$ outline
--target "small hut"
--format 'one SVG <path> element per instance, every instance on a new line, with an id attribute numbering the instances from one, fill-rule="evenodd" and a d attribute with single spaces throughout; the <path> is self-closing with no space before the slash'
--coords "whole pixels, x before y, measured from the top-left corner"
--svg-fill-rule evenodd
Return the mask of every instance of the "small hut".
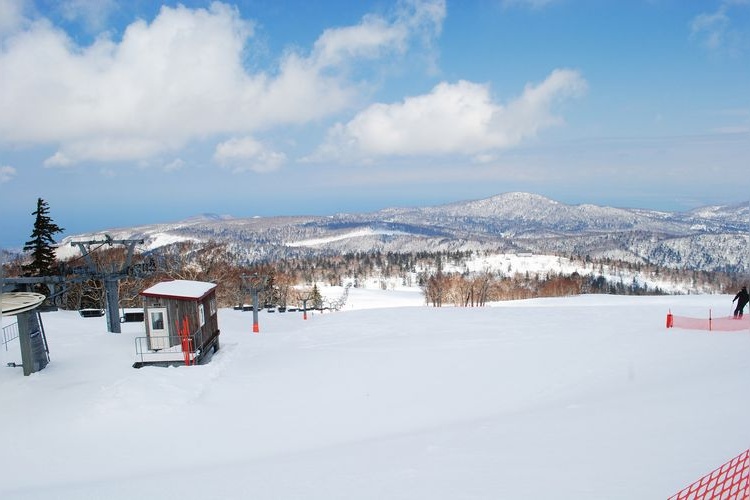
<path id="1" fill-rule="evenodd" d="M 219 334 L 216 299 L 216 284 L 205 282 L 186 280 L 173 280 L 159 283 L 141 292 L 144 304 L 144 317 L 146 329 L 146 337 L 137 337 L 136 342 L 136 350 L 137 360 L 134 366 L 139 367 L 150 364 L 161 365 L 200 364 L 208 361 L 214 352 L 219 350 Z"/>

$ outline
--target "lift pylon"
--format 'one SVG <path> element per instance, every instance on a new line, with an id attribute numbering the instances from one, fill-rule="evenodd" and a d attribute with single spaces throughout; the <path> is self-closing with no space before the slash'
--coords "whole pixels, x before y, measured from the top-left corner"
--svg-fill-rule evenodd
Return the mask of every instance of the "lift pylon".
<path id="1" fill-rule="evenodd" d="M 70 242 L 71 246 L 78 247 L 88 268 L 85 274 L 88 279 L 100 279 L 104 285 L 108 331 L 114 333 L 121 333 L 119 313 L 119 280 L 128 276 L 132 263 L 135 246 L 143 243 L 143 239 L 130 239 L 116 240 L 106 233 L 104 240 L 94 240 L 75 242 Z M 112 269 L 108 271 L 99 269 L 91 256 L 91 252 L 104 245 L 124 245 L 127 249 L 126 260 L 120 269 Z M 93 249 L 93 245 L 99 245 Z"/>

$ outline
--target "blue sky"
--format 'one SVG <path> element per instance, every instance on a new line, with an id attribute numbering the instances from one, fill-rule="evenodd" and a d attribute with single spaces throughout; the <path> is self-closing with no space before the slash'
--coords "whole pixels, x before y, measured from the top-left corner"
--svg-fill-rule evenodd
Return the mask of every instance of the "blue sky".
<path id="1" fill-rule="evenodd" d="M 205 212 L 238 216 L 316 214 L 375 210 L 390 206 L 419 206 L 482 198 L 509 191 L 532 191 L 563 202 L 673 210 L 746 201 L 750 193 L 750 0 L 604 0 L 440 0 L 171 2 L 100 0 L 0 0 L 0 211 L 3 221 L 0 247 L 19 247 L 29 237 L 38 196 L 49 202 L 53 219 L 69 233 L 176 220 Z"/>

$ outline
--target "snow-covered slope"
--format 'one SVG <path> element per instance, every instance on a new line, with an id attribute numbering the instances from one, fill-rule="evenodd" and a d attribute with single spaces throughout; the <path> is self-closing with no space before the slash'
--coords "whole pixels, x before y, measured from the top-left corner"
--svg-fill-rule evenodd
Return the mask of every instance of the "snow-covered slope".
<path id="1" fill-rule="evenodd" d="M 104 318 L 82 318 L 72 311 L 43 314 L 52 361 L 46 369 L 27 378 L 14 368 L 0 368 L 0 445 L 0 498 L 6 500 L 106 498 L 245 499 L 359 499 L 556 498 L 601 499 L 666 498 L 750 446 L 749 410 L 750 332 L 716 333 L 664 329 L 667 310 L 692 317 L 730 310 L 731 296 L 632 297 L 594 296 L 501 303 L 488 308 L 431 308 L 422 305 L 420 293 L 352 289 L 344 311 L 312 316 L 304 322 L 299 314 L 261 313 L 260 334 L 252 334 L 250 313 L 220 309 L 221 349 L 207 366 L 132 369 L 134 337 L 143 334 L 143 324 L 125 323 L 122 335 L 107 334 Z M 2 361 L 18 361 L 17 344 L 1 348 Z"/>

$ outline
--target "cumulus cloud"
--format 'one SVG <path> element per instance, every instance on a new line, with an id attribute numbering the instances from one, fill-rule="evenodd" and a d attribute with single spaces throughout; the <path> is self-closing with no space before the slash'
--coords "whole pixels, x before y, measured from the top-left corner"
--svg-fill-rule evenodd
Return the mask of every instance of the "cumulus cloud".
<path id="1" fill-rule="evenodd" d="M 393 155 L 407 156 L 418 155 L 447 154 L 475 155 L 479 158 L 486 158 L 488 152 L 516 146 L 525 139 L 536 135 L 540 130 L 562 123 L 562 118 L 553 112 L 554 104 L 560 100 L 581 95 L 587 88 L 586 82 L 577 71 L 566 69 L 554 70 L 541 84 L 526 86 L 522 94 L 505 105 L 494 102 L 488 86 L 466 81 L 439 84 L 428 94 L 408 98 L 396 104 L 375 104 L 364 110 L 346 124 L 337 124 L 329 130 L 326 141 L 311 159 L 318 160 L 364 158 Z"/>
<path id="2" fill-rule="evenodd" d="M 29 23 L 27 27 L 6 37 L 0 48 L 0 141 L 9 144 L 53 144 L 59 148 L 44 164 L 58 168 L 84 161 L 137 161 L 178 151 L 192 140 L 223 136 L 243 136 L 284 124 L 300 124 L 325 117 L 351 106 L 357 98 L 358 83 L 347 78 L 346 66 L 362 59 L 380 57 L 385 53 L 405 50 L 412 32 L 424 33 L 426 23 L 440 24 L 444 16 L 444 0 L 409 0 L 392 20 L 368 15 L 356 26 L 326 30 L 307 54 L 296 51 L 286 52 L 273 72 L 249 72 L 243 65 L 243 55 L 253 34 L 254 24 L 241 18 L 237 9 L 217 1 L 204 9 L 164 6 L 153 22 L 137 21 L 128 26 L 118 42 L 104 34 L 89 46 L 81 47 L 64 32 L 43 18 Z"/>
<path id="3" fill-rule="evenodd" d="M 214 160 L 221 165 L 229 167 L 235 172 L 253 171 L 258 172 L 267 172 L 275 170 L 281 167 L 286 162 L 286 156 L 282 153 L 273 151 L 252 137 L 243 137 L 241 138 L 233 138 L 219 144 L 216 148 L 214 155 Z"/>
<path id="4" fill-rule="evenodd" d="M 15 168 L 10 166 L 0 166 L 0 184 L 6 183 L 12 180 L 16 176 L 17 172 Z"/>
<path id="5" fill-rule="evenodd" d="M 0 0 L 0 39 L 4 35 L 11 33 L 20 28 L 25 18 L 24 13 L 25 0 Z"/>

